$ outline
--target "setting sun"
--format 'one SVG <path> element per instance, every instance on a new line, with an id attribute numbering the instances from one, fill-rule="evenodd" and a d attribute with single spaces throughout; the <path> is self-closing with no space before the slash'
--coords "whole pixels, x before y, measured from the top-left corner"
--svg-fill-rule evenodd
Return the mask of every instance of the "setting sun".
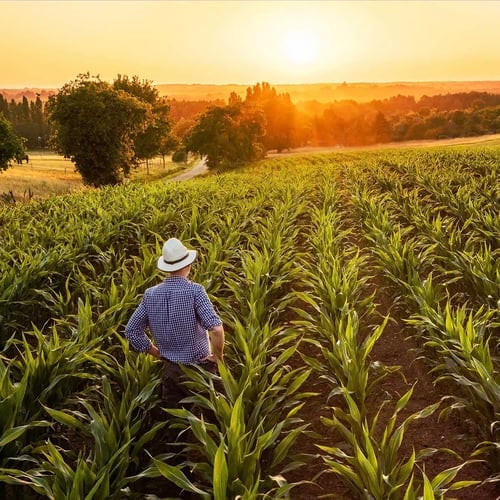
<path id="1" fill-rule="evenodd" d="M 295 31 L 287 35 L 284 41 L 283 48 L 286 58 L 291 62 L 295 64 L 300 64 L 300 65 L 312 63 L 318 56 L 318 43 L 316 38 L 312 34 L 299 31 Z"/>
<path id="2" fill-rule="evenodd" d="M 464 1 L 457 2 L 399 1 L 268 1 L 264 2 L 111 0 L 58 2 L 50 1 L 24 2 L 4 0 L 0 2 L 0 52 L 2 56 L 0 87 L 58 87 L 86 70 L 109 80 L 120 74 L 136 75 L 159 83 L 247 84 L 261 80 L 279 83 L 425 81 L 496 80 L 500 78 L 499 32 L 500 2 Z M 15 19 L 22 19 L 22 37 Z"/>

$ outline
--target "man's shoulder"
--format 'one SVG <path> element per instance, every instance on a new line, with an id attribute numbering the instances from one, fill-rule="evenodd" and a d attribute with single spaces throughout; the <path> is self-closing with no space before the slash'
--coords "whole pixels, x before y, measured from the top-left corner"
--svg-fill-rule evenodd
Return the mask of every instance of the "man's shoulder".
<path id="1" fill-rule="evenodd" d="M 149 288 L 145 292 L 145 297 L 152 297 L 176 291 L 181 292 L 182 290 L 186 291 L 190 290 L 195 295 L 205 292 L 204 286 L 198 283 L 188 280 L 171 280 L 167 279 L 162 282 Z"/>
<path id="2" fill-rule="evenodd" d="M 203 285 L 199 283 L 195 282 L 191 282 L 191 284 L 195 290 L 197 292 L 201 292 L 205 291 L 205 289 Z"/>
<path id="3" fill-rule="evenodd" d="M 174 289 L 188 289 L 203 290 L 204 288 L 201 284 L 188 280 L 172 280 L 167 278 L 162 282 L 147 289 L 146 293 L 152 294 Z"/>
<path id="4" fill-rule="evenodd" d="M 182 288 L 187 289 L 193 289 L 197 291 L 203 289 L 202 285 L 188 279 L 181 279 L 183 280 L 178 280 L 170 282 L 167 280 L 163 283 L 168 283 L 174 287 Z"/>
<path id="5" fill-rule="evenodd" d="M 154 295 L 161 292 L 165 287 L 165 282 L 162 282 L 158 284 L 150 287 L 146 289 L 145 294 L 145 296 L 149 296 Z"/>
<path id="6" fill-rule="evenodd" d="M 149 297 L 153 294 L 154 294 L 155 289 L 157 285 L 150 287 L 145 290 L 143 296 L 144 298 L 148 298 Z"/>

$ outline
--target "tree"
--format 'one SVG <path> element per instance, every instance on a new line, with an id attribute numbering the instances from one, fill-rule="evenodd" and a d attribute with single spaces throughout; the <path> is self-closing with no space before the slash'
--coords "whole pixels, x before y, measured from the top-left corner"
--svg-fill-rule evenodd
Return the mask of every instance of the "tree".
<path id="1" fill-rule="evenodd" d="M 164 135 L 161 141 L 159 149 L 159 153 L 162 157 L 163 164 L 163 168 L 165 168 L 165 156 L 170 153 L 174 151 L 178 148 L 180 142 L 173 134 Z"/>
<path id="2" fill-rule="evenodd" d="M 278 94 L 275 89 L 266 81 L 248 88 L 245 100 L 245 104 L 249 106 L 255 106 L 263 111 L 265 118 L 265 134 L 263 138 L 263 143 L 266 150 L 275 149 L 279 152 L 292 147 L 296 144 L 297 126 L 297 112 L 295 107 L 291 101 L 289 94 Z"/>
<path id="3" fill-rule="evenodd" d="M 22 158 L 25 156 L 24 141 L 13 132 L 12 125 L 0 112 L 0 171 L 5 170 L 9 167 L 12 160 Z"/>
<path id="4" fill-rule="evenodd" d="M 138 132 L 134 139 L 134 157 L 136 164 L 145 159 L 148 167 L 148 160 L 159 154 L 164 154 L 165 146 L 168 142 L 167 137 L 170 130 L 170 125 L 168 117 L 169 107 L 165 98 L 161 98 L 158 91 L 153 85 L 151 81 L 145 80 L 141 80 L 136 76 L 131 77 L 119 75 L 113 83 L 113 88 L 124 91 L 140 100 L 148 105 L 148 123 L 146 127 Z"/>
<path id="5" fill-rule="evenodd" d="M 375 143 L 381 143 L 390 142 L 392 135 L 392 129 L 390 123 L 382 112 L 378 112 L 375 116 L 373 123 L 373 136 Z"/>
<path id="6" fill-rule="evenodd" d="M 204 114 L 200 116 L 199 120 L 185 140 L 185 146 L 188 151 L 199 153 L 207 158 L 207 167 L 212 168 L 243 163 L 257 158 L 263 154 L 263 148 L 260 142 L 264 132 L 264 119 L 261 113 L 242 104 L 237 104 L 226 106 L 215 106 L 207 110 Z"/>
<path id="7" fill-rule="evenodd" d="M 49 98 L 47 109 L 53 129 L 52 143 L 60 153 L 75 163 L 76 170 L 81 174 L 85 184 L 96 186 L 121 183 L 123 177 L 128 175 L 136 160 L 134 142 L 139 133 L 145 130 L 150 123 L 151 105 L 123 90 L 117 89 L 96 77 L 91 77 L 88 73 L 79 75 L 76 79 L 64 85 L 56 95 Z"/>

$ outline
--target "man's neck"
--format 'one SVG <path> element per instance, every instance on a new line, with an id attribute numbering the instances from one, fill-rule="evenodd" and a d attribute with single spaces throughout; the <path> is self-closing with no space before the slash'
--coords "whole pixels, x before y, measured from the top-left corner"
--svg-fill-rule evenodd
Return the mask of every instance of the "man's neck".
<path id="1" fill-rule="evenodd" d="M 189 274 L 189 270 L 180 269 L 182 270 L 172 272 L 170 273 L 170 277 L 176 277 L 187 278 Z"/>

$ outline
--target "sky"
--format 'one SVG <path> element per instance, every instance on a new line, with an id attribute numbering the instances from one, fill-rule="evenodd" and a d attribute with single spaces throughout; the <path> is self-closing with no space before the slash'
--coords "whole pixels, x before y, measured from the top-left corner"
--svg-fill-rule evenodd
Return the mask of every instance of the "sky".
<path id="1" fill-rule="evenodd" d="M 98 0 L 18 1 L 0 0 L 0 88 L 58 88 L 85 72 L 111 82 L 118 74 L 138 77 L 159 83 L 251 84 L 265 80 L 273 84 L 337 82 L 371 82 L 500 80 L 500 1 L 473 1 L 459 0 L 437 1 L 332 1 L 270 1 L 258 0 L 194 1 Z"/>

